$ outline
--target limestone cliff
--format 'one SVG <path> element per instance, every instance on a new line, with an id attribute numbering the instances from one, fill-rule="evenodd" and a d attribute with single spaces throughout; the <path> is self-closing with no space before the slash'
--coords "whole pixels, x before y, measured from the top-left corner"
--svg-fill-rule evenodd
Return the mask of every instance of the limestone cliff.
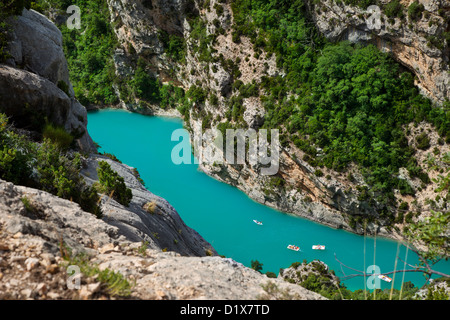
<path id="1" fill-rule="evenodd" d="M 11 27 L 9 46 L 7 50 L 11 56 L 4 64 L 0 64 L 0 96 L 1 102 L 0 111 L 10 116 L 17 127 L 35 130 L 47 121 L 57 126 L 61 126 L 76 136 L 80 148 L 87 152 L 95 151 L 95 146 L 87 131 L 87 111 L 76 99 L 69 78 L 69 73 L 62 45 L 62 35 L 58 28 L 44 16 L 34 11 L 29 11 L 25 9 L 22 15 L 9 18 L 7 22 Z"/>

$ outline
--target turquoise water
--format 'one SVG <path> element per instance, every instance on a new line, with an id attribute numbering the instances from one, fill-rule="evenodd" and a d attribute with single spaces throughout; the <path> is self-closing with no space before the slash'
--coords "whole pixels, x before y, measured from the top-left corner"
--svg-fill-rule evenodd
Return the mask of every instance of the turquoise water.
<path id="1" fill-rule="evenodd" d="M 327 227 L 307 220 L 282 213 L 257 203 L 236 188 L 220 182 L 199 171 L 197 165 L 176 165 L 171 162 L 171 149 L 179 142 L 171 141 L 172 131 L 183 127 L 183 122 L 178 119 L 145 116 L 118 110 L 104 110 L 88 114 L 88 129 L 92 137 L 101 147 L 100 151 L 114 154 L 123 162 L 138 169 L 148 189 L 154 193 L 168 200 L 178 212 L 186 224 L 200 233 L 221 254 L 249 266 L 252 260 L 257 260 L 263 264 L 263 272 L 271 271 L 277 274 L 280 268 L 286 268 L 294 262 L 310 261 L 316 259 L 323 261 L 339 276 L 343 276 L 340 265 L 335 259 L 334 255 L 346 265 L 359 270 L 374 264 L 380 267 L 381 272 L 387 272 L 394 269 L 398 245 L 395 241 L 359 236 L 348 232 Z M 357 277 L 344 281 L 345 285 L 352 290 L 364 288 L 364 277 Z M 424 282 L 424 277 L 419 273 L 405 273 L 405 281 L 411 281 L 420 287 Z M 440 263 L 436 269 L 450 274 L 450 261 Z M 409 250 L 407 263 L 418 264 L 418 258 Z M 394 287 L 399 288 L 403 274 L 399 273 L 395 275 Z M 290 243 L 300 246 L 301 252 L 290 251 L 286 248 Z M 326 251 L 311 250 L 314 244 L 326 245 Z M 398 256 L 405 258 L 406 247 L 400 246 Z M 381 288 L 390 288 L 392 284 L 381 281 Z M 403 268 L 403 262 L 398 260 L 397 269 Z M 262 226 L 255 224 L 253 218 L 263 222 Z M 347 275 L 356 272 L 343 268 Z"/>

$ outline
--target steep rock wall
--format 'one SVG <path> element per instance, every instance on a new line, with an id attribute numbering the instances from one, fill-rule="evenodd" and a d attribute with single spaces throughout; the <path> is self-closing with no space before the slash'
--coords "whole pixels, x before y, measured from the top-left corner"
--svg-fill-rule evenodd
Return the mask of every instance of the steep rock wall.
<path id="1" fill-rule="evenodd" d="M 36 11 L 24 9 L 22 15 L 7 19 L 12 29 L 10 33 L 11 40 L 7 49 L 11 56 L 4 65 L 0 65 L 0 96 L 2 103 L 0 107 L 0 111 L 12 117 L 13 122 L 19 127 L 33 122 L 40 126 L 46 119 L 55 125 L 64 127 L 67 131 L 76 134 L 79 148 L 87 153 L 95 150 L 94 144 L 87 131 L 87 113 L 85 108 L 76 100 L 69 77 L 69 73 L 62 45 L 62 35 L 58 28 L 44 16 Z"/>

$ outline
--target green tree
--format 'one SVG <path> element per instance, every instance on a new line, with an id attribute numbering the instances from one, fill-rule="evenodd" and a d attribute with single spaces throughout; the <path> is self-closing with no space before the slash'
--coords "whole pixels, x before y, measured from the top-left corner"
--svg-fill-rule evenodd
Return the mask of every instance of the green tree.
<path id="1" fill-rule="evenodd" d="M 130 83 L 133 93 L 137 98 L 143 99 L 149 102 L 153 103 L 157 103 L 161 101 L 160 92 L 160 88 L 159 81 L 147 72 L 146 69 L 145 63 L 143 59 L 139 59 L 138 66 L 136 70 L 133 78 Z"/>
<path id="2" fill-rule="evenodd" d="M 128 188 L 127 188 L 123 178 L 115 171 L 111 167 L 106 161 L 99 161 L 97 170 L 99 182 L 97 186 L 100 192 L 107 193 L 108 195 L 112 194 L 112 198 L 120 203 L 125 206 L 127 206 L 130 204 L 132 197 L 132 191 Z"/>
<path id="3" fill-rule="evenodd" d="M 251 263 L 251 268 L 256 271 L 261 272 L 263 268 L 263 264 L 261 263 L 257 260 L 252 260 Z"/>

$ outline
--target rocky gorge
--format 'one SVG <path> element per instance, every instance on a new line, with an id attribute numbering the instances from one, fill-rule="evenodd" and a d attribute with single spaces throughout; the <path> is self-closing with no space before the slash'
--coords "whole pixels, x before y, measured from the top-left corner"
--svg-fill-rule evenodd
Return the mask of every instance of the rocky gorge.
<path id="1" fill-rule="evenodd" d="M 1 182 L 4 207 L 1 211 L 1 292 L 4 298 L 107 298 L 112 297 L 95 276 L 82 279 L 82 290 L 66 290 L 66 269 L 60 266 L 66 256 L 65 245 L 75 253 L 88 252 L 93 266 L 120 273 L 135 283 L 130 292 L 132 299 L 324 299 L 319 295 L 284 280 L 282 276 L 272 279 L 231 260 L 219 257 L 213 248 L 196 232 L 185 225 L 174 208 L 165 200 L 154 195 L 141 184 L 133 168 L 95 153 L 95 145 L 86 129 L 86 110 L 75 97 L 63 51 L 61 32 L 46 17 L 32 10 L 26 10 L 11 22 L 13 29 L 9 50 L 11 58 L 0 66 L 0 95 L 2 99 L 2 111 L 12 118 L 19 127 L 49 119 L 75 135 L 79 149 L 84 152 L 82 175 L 90 186 L 98 180 L 96 169 L 100 161 L 105 161 L 122 176 L 134 195 L 130 205 L 125 207 L 107 195 L 101 195 L 101 205 L 104 217 L 100 220 L 85 212 L 72 202 L 38 190 Z M 118 43 L 113 56 L 115 77 L 119 80 L 112 85 L 118 98 L 117 107 L 144 114 L 183 117 L 193 136 L 208 128 L 217 128 L 225 119 L 230 99 L 239 96 L 236 79 L 246 86 L 259 83 L 263 77 L 286 77 L 285 71 L 277 63 L 276 57 L 255 48 L 250 39 L 244 36 L 238 42 L 233 39 L 234 12 L 229 1 L 192 1 L 186 0 L 152 1 L 107 0 L 111 22 Z M 326 225 L 362 234 L 367 233 L 399 238 L 406 222 L 400 221 L 392 227 L 388 220 L 380 215 L 377 204 L 362 199 L 364 179 L 356 166 L 344 173 L 322 168 L 322 175 L 305 158 L 305 153 L 289 140 L 281 149 L 280 170 L 275 177 L 259 175 L 259 166 L 201 163 L 200 168 L 210 176 L 239 188 L 254 200 L 282 211 L 298 215 Z M 358 7 L 336 2 L 307 3 L 314 23 L 325 36 L 333 40 L 344 38 L 354 41 L 373 41 L 382 49 L 391 50 L 397 60 L 417 75 L 416 84 L 439 104 L 448 97 L 448 47 L 434 48 L 432 39 L 443 37 L 445 16 L 448 8 L 444 2 L 434 1 L 427 2 L 425 8 L 430 14 L 421 23 L 430 27 L 412 29 L 386 19 L 380 31 L 369 30 L 366 23 L 367 13 Z M 181 88 L 186 92 L 195 87 L 208 92 L 208 98 L 200 99 L 187 113 L 173 107 L 168 108 L 123 94 L 139 67 L 139 60 L 145 62 L 146 70 L 164 85 Z M 426 215 L 434 208 L 428 198 L 437 196 L 439 170 L 430 171 L 431 181 L 425 186 L 405 170 L 400 175 L 418 190 L 415 196 L 395 194 L 398 200 Z M 266 114 L 261 93 L 243 98 L 242 126 L 257 129 L 263 125 Z M 448 143 L 440 140 L 433 127 L 423 123 L 418 127 L 411 126 L 408 141 L 412 146 L 423 130 L 430 132 L 430 148 L 439 148 L 441 156 L 449 152 Z M 170 41 L 183 40 L 183 59 L 170 52 Z M 419 149 L 415 156 L 424 169 L 429 163 L 428 153 Z M 66 13 L 55 10 L 47 15 L 54 21 L 65 21 Z M 201 50 L 206 38 L 212 59 L 204 57 Z M 448 166 L 443 156 L 435 159 L 435 168 Z M 373 217 L 367 226 L 360 223 L 359 217 Z M 436 203 L 445 207 L 445 198 L 441 197 Z M 423 44 L 430 37 L 430 45 Z M 93 109 L 104 106 L 90 105 Z M 23 199 L 31 200 L 27 206 Z"/>
<path id="2" fill-rule="evenodd" d="M 113 55 L 118 78 L 132 76 L 138 56 L 148 64 L 148 71 L 164 83 L 181 87 L 187 91 L 194 86 L 210 93 L 210 97 L 194 104 L 184 119 L 193 136 L 200 135 L 206 128 L 218 128 L 226 123 L 230 100 L 241 97 L 236 82 L 242 87 L 261 84 L 263 77 L 286 77 L 285 71 L 277 63 L 275 54 L 269 55 L 257 48 L 248 37 L 242 36 L 239 41 L 232 40 L 235 29 L 232 2 L 215 0 L 207 1 L 140 1 L 112 0 L 108 2 L 115 33 L 120 44 Z M 401 239 L 404 222 L 394 223 L 380 214 L 384 206 L 364 199 L 365 182 L 361 170 L 354 164 L 345 172 L 339 172 L 325 168 L 318 168 L 305 161 L 306 153 L 289 140 L 283 145 L 280 156 L 280 170 L 275 177 L 260 175 L 258 166 L 245 165 L 200 163 L 200 168 L 213 177 L 241 189 L 254 200 L 282 211 L 304 217 L 335 228 L 341 228 L 361 234 L 365 232 Z M 385 7 L 390 1 L 382 1 L 379 18 L 381 25 L 374 30 L 370 23 L 371 12 L 358 6 L 341 1 L 306 1 L 312 21 L 320 32 L 330 41 L 345 40 L 358 43 L 374 43 L 381 51 L 390 52 L 395 60 L 415 75 L 415 82 L 422 92 L 438 104 L 448 99 L 448 47 L 443 40 L 448 28 L 448 4 L 444 1 L 425 1 L 419 18 L 408 16 L 407 9 L 413 1 L 402 2 L 395 17 Z M 416 196 L 403 195 L 396 189 L 395 196 L 397 203 L 404 202 L 425 216 L 430 212 L 429 198 L 438 187 L 435 182 L 440 172 L 430 172 L 430 183 L 426 186 L 416 177 L 410 177 L 405 168 L 400 176 L 416 189 Z M 236 125 L 246 128 L 259 129 L 267 116 L 263 100 L 264 92 L 242 98 L 242 117 Z M 120 99 L 121 108 L 148 114 L 158 113 L 180 116 L 179 111 L 167 108 L 163 110 L 152 104 L 146 104 L 139 100 Z M 413 148 L 415 139 L 426 127 L 431 136 L 430 148 L 437 148 L 445 155 L 448 151 L 448 143 L 441 143 L 435 130 L 423 123 L 408 136 L 409 143 Z M 170 55 L 163 33 L 184 40 L 184 61 L 178 61 Z M 426 151 L 417 150 L 416 155 L 420 167 L 425 168 Z M 202 41 L 208 44 L 210 59 L 201 55 Z M 439 162 L 443 167 L 448 168 L 443 157 Z M 396 207 L 389 207 L 388 212 L 396 212 Z M 368 217 L 369 223 L 360 222 Z"/>
<path id="3" fill-rule="evenodd" d="M 64 128 L 76 137 L 75 148 L 82 153 L 81 175 L 88 186 L 98 182 L 98 162 L 106 162 L 123 178 L 133 197 L 128 206 L 121 205 L 109 195 L 102 194 L 99 202 L 103 215 L 99 218 L 82 210 L 78 204 L 44 191 L 0 180 L 0 299 L 109 299 L 113 298 L 150 299 L 275 299 L 280 298 L 303 299 L 325 299 L 319 295 L 279 279 L 271 279 L 230 259 L 220 257 L 211 245 L 196 232 L 184 224 L 177 212 L 167 201 L 153 194 L 143 186 L 136 171 L 127 165 L 98 154 L 86 128 L 86 109 L 75 99 L 63 50 L 61 32 L 44 16 L 32 10 L 24 10 L 20 16 L 10 18 L 11 38 L 9 45 L 10 58 L 0 66 L 0 83 L 1 111 L 9 117 L 17 132 L 38 139 L 35 126 L 44 119 Z M 69 287 L 71 276 L 69 267 L 83 267 L 78 286 Z M 115 286 L 124 285 L 118 289 L 111 287 L 111 280 Z"/>

